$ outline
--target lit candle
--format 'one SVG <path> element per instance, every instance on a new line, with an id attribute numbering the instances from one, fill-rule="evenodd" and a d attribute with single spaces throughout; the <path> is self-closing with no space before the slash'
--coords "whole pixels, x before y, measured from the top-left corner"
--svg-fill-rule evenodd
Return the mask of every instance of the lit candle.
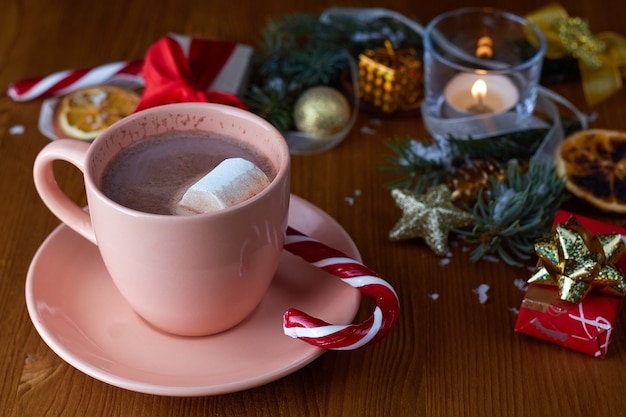
<path id="1" fill-rule="evenodd" d="M 487 86 L 486 82 L 482 79 L 477 79 L 473 84 L 470 91 L 475 103 L 470 106 L 468 110 L 473 113 L 486 113 L 493 112 L 489 107 L 484 104 L 484 100 L 487 94 Z"/>
<path id="2" fill-rule="evenodd" d="M 508 77 L 502 75 L 463 73 L 459 73 L 445 86 L 444 95 L 447 105 L 459 113 L 498 113 L 507 111 L 516 105 L 519 99 L 519 92 L 517 88 Z"/>

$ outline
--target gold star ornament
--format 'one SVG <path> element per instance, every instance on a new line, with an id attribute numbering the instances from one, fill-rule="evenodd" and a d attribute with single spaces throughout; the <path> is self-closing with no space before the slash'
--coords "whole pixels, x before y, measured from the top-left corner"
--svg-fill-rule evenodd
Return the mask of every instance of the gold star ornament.
<path id="1" fill-rule="evenodd" d="M 448 235 L 451 228 L 460 228 L 472 224 L 473 220 L 472 214 L 457 207 L 451 202 L 451 192 L 445 184 L 431 188 L 426 194 L 417 194 L 406 190 L 394 189 L 391 194 L 399 208 L 403 211 L 403 215 L 391 231 L 389 235 L 391 240 L 402 240 L 421 237 L 437 255 L 444 256 L 448 249 Z"/>

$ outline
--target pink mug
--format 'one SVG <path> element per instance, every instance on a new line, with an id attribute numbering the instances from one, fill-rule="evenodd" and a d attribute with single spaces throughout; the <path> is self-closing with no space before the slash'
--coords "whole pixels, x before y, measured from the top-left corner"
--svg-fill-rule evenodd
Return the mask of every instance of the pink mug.
<path id="1" fill-rule="evenodd" d="M 151 108 L 124 118 L 99 135 L 92 143 L 66 139 L 51 142 L 39 153 L 34 165 L 34 180 L 37 191 L 48 208 L 65 224 L 97 246 L 104 262 L 118 290 L 136 312 L 155 327 L 170 333 L 187 336 L 209 335 L 231 328 L 246 318 L 260 302 L 267 290 L 277 268 L 284 243 L 289 207 L 290 156 L 286 142 L 280 133 L 267 122 L 251 113 L 233 107 L 206 103 L 180 103 Z M 150 140 L 158 135 L 189 131 L 221 135 L 232 138 L 264 156 L 271 162 L 275 175 L 270 184 L 262 192 L 242 203 L 216 212 L 186 216 L 152 214 L 130 209 L 109 199 L 100 188 L 104 168 L 121 150 L 138 141 Z M 66 161 L 79 168 L 83 175 L 89 210 L 82 209 L 60 189 L 54 178 L 53 163 L 56 159 Z"/>

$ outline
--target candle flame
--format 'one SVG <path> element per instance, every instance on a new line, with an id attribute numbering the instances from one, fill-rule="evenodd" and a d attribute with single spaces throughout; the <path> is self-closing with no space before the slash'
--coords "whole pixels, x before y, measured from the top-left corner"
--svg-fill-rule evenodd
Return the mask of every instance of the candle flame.
<path id="1" fill-rule="evenodd" d="M 481 79 L 477 79 L 474 83 L 471 88 L 471 94 L 474 99 L 480 100 L 487 96 L 487 85 L 485 81 Z"/>

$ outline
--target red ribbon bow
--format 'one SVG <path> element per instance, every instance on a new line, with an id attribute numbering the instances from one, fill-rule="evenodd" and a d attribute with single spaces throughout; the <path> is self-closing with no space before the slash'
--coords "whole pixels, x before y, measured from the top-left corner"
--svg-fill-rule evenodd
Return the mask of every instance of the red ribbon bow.
<path id="1" fill-rule="evenodd" d="M 145 57 L 143 68 L 143 76 L 145 84 L 145 88 L 137 108 L 139 110 L 164 104 L 183 102 L 209 102 L 229 105 L 241 108 L 246 110 L 248 106 L 233 94 L 224 92 L 208 90 L 235 49 L 236 44 L 229 42 L 221 42 L 193 38 L 188 40 L 189 44 L 187 54 L 184 45 L 180 42 L 186 42 L 187 38 L 178 39 L 167 35 L 151 46 Z"/>

